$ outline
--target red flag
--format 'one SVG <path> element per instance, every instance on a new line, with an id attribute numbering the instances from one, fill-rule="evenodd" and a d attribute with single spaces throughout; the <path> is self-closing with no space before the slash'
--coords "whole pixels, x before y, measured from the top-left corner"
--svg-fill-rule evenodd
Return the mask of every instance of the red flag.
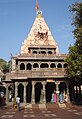
<path id="1" fill-rule="evenodd" d="M 36 0 L 36 10 L 37 12 L 39 8 L 38 4 L 38 1 Z"/>

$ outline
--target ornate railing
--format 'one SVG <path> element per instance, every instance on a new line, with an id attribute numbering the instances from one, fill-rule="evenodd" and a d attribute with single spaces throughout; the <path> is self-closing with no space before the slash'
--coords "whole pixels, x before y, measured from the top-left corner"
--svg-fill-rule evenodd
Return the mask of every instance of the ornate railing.
<path id="1" fill-rule="evenodd" d="M 60 78 L 58 77 L 65 78 L 66 77 L 66 73 L 64 68 L 59 68 L 53 69 L 54 68 L 50 69 L 39 69 L 27 70 L 21 71 L 22 70 L 18 71 L 17 71 L 10 73 L 7 74 L 6 77 L 7 80 L 12 79 L 17 79 L 15 78 L 19 79 L 22 78 L 20 79 L 27 78 L 25 79 L 32 78 Z"/>
<path id="2" fill-rule="evenodd" d="M 51 58 L 52 59 L 65 59 L 67 55 L 65 54 L 57 54 L 59 55 L 53 54 L 21 54 L 16 58 L 19 59 L 23 59 L 21 58 L 25 59 L 29 58 L 27 59 L 37 59 L 35 58 L 40 59 L 40 58 L 43 59 L 41 58 L 45 59 L 43 58 L 47 59 Z"/>

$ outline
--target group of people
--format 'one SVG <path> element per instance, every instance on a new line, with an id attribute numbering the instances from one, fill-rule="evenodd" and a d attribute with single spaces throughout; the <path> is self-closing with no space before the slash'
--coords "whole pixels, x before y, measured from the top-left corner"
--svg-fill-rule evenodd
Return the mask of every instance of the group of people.
<path id="1" fill-rule="evenodd" d="M 15 98 L 16 97 L 12 98 L 13 106 L 13 108 L 16 109 L 16 107 L 19 112 L 20 110 L 20 97 L 18 96 Z"/>
<path id="2" fill-rule="evenodd" d="M 59 96 L 59 102 L 62 103 L 67 103 L 68 101 L 68 97 L 67 93 L 65 93 L 61 92 Z M 57 95 L 55 91 L 52 95 L 51 102 L 52 102 L 56 103 L 57 101 Z"/>

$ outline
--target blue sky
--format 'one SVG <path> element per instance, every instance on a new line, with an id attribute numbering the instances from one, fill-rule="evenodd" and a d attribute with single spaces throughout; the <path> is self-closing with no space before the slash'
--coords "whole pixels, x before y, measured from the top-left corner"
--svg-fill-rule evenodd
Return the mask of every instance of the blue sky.
<path id="1" fill-rule="evenodd" d="M 10 59 L 10 55 L 12 52 L 13 56 L 14 56 L 19 53 L 20 53 L 20 50 L 22 43 L 26 37 L 27 37 L 29 32 L 36 17 L 35 6 L 36 0 L 0 0 L 0 58 L 2 58 L 7 61 Z M 68 6 L 73 4 L 73 3 L 81 1 L 82 0 L 38 0 L 39 5 L 39 9 L 42 10 L 43 14 L 43 16 L 46 22 L 49 27 L 54 38 L 59 48 L 60 53 L 64 54 L 67 53 L 68 53 L 68 48 L 70 44 L 73 45 L 75 40 L 74 41 L 72 31 L 73 27 L 71 25 L 71 20 L 72 22 L 71 16 L 71 12 L 70 14 Z"/>

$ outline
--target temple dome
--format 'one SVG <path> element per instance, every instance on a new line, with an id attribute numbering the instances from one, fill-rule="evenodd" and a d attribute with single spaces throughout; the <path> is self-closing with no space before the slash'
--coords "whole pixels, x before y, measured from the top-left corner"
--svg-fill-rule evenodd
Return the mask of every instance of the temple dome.
<path id="1" fill-rule="evenodd" d="M 21 52 L 19 53 L 23 54 L 27 54 L 29 51 L 28 52 L 28 47 L 33 47 L 31 46 L 35 47 L 33 46 L 38 47 L 52 47 L 56 48 L 56 54 L 59 54 L 58 47 L 52 35 L 50 30 L 45 21 L 42 15 L 42 13 L 43 12 L 39 11 L 36 16 L 35 20 L 31 29 L 29 33 L 27 38 L 26 38 L 22 44 L 21 48 Z"/>

